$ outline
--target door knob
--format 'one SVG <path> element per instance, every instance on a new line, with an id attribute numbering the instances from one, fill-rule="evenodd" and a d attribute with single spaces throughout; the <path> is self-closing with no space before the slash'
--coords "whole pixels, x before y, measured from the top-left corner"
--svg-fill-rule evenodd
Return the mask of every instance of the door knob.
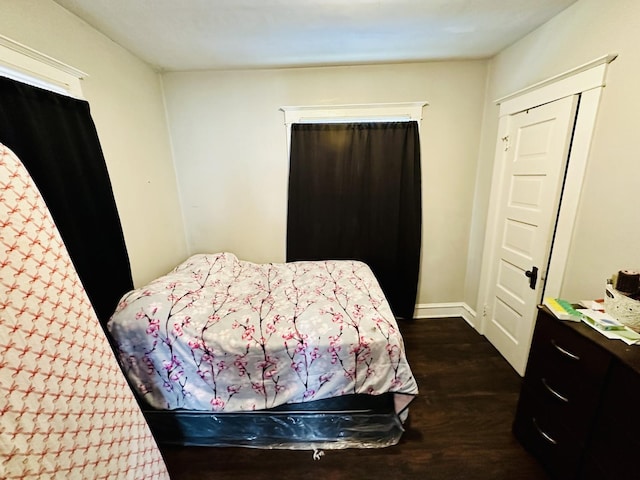
<path id="1" fill-rule="evenodd" d="M 531 289 L 535 289 L 537 281 L 538 271 L 538 267 L 534 266 L 533 266 L 531 270 L 526 271 L 525 274 L 529 279 L 529 285 Z"/>

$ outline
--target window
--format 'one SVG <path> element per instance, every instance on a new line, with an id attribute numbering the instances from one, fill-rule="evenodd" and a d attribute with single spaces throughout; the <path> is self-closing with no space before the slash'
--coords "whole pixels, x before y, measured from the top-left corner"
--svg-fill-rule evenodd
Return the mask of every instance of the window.
<path id="1" fill-rule="evenodd" d="M 368 264 L 376 276 L 396 317 L 413 318 L 417 288 L 421 239 L 421 189 L 419 125 L 423 103 L 413 103 L 410 108 L 396 105 L 350 106 L 325 108 L 303 107 L 286 111 L 290 159 L 286 257 L 288 261 L 342 259 L 360 260 Z"/>

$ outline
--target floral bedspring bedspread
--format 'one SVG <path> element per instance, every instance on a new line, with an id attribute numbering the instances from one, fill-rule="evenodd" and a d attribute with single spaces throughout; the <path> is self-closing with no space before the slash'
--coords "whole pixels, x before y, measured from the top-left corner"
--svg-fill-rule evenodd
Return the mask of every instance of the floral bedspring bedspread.
<path id="1" fill-rule="evenodd" d="M 270 408 L 286 403 L 302 402 L 355 393 L 379 394 L 395 391 L 396 411 L 402 410 L 419 391 L 405 356 L 403 341 L 396 322 L 376 279 L 367 265 L 356 261 L 330 261 L 257 264 L 240 260 L 231 253 L 193 255 L 165 276 L 125 295 L 107 325 L 117 344 L 121 362 L 134 387 L 155 408 L 235 412 Z"/>

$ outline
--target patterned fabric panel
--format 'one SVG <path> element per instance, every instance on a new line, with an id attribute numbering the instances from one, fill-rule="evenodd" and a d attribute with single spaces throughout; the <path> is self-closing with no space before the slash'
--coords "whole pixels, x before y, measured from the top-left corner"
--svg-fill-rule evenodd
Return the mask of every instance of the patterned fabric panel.
<path id="1" fill-rule="evenodd" d="M 165 276 L 124 296 L 107 326 L 118 345 L 121 362 L 132 384 L 151 405 L 160 409 L 183 409 L 225 412 L 250 411 L 350 394 L 372 394 L 395 393 L 398 411 L 402 410 L 419 391 L 405 355 L 403 341 L 398 326 L 376 278 L 366 264 L 351 260 L 257 264 L 240 260 L 231 253 L 195 254 Z"/>
<path id="2" fill-rule="evenodd" d="M 18 158 L 4 146 L 0 146 L 0 478 L 125 479 L 169 478 L 159 450 L 115 358 L 42 197 Z"/>

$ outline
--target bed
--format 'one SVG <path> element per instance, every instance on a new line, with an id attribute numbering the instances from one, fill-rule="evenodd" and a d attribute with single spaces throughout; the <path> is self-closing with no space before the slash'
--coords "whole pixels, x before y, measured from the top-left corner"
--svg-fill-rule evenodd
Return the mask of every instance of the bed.
<path id="1" fill-rule="evenodd" d="M 124 295 L 107 326 L 129 382 L 143 404 L 145 415 L 159 443 L 168 444 L 302 449 L 373 448 L 396 444 L 402 435 L 410 401 L 418 394 L 418 388 L 405 355 L 403 340 L 389 306 L 370 268 L 362 262 L 347 260 L 258 264 L 238 259 L 233 253 L 195 254 L 166 275 Z"/>

